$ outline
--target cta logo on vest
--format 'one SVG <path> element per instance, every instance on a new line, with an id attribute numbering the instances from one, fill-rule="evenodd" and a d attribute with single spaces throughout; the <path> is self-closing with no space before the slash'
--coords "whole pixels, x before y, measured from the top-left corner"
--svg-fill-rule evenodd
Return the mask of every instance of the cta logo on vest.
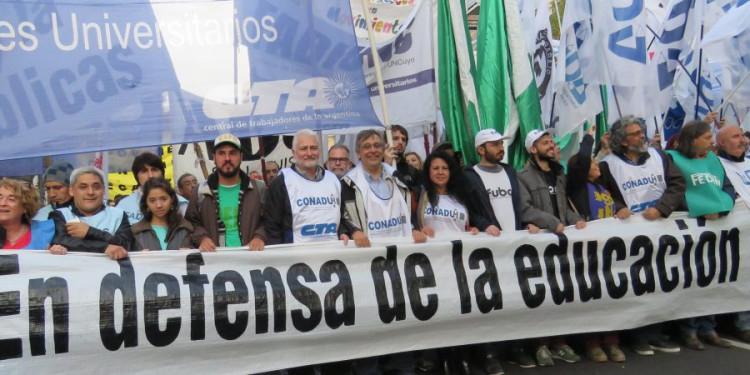
<path id="1" fill-rule="evenodd" d="M 315 236 L 333 234 L 337 233 L 337 223 L 319 223 L 317 224 L 312 224 L 306 225 L 301 228 L 300 232 L 302 236 Z"/>

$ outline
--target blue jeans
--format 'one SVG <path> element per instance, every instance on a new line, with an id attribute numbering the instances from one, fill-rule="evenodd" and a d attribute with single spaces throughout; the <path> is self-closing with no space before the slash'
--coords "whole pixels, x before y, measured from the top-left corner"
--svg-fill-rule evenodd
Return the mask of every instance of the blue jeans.
<path id="1" fill-rule="evenodd" d="M 706 316 L 684 319 L 679 322 L 679 329 L 682 335 L 690 335 L 697 334 L 703 336 L 711 335 L 715 333 L 715 329 L 716 325 L 715 316 L 711 315 Z"/>

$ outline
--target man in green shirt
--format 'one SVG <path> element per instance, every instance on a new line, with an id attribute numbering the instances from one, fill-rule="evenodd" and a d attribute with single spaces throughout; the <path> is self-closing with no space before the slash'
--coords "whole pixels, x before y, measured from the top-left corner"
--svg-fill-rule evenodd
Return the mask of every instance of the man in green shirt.
<path id="1" fill-rule="evenodd" d="M 251 250 L 262 250 L 266 241 L 266 234 L 260 220 L 263 211 L 262 200 L 266 189 L 263 182 L 249 178 L 240 168 L 242 157 L 241 144 L 238 138 L 231 134 L 221 134 L 214 142 L 214 161 L 217 169 L 203 182 L 195 188 L 190 198 L 190 202 L 185 216 L 195 227 L 192 238 L 193 243 L 202 251 L 215 251 L 217 247 L 247 247 Z"/>

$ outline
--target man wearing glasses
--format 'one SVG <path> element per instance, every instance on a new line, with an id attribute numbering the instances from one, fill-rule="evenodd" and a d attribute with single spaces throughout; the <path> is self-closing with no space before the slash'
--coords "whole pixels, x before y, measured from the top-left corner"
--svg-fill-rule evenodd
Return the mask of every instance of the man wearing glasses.
<path id="1" fill-rule="evenodd" d="M 648 221 L 667 217 L 682 204 L 686 185 L 681 173 L 663 151 L 647 146 L 645 126 L 634 116 L 625 116 L 612 125 L 610 143 L 612 153 L 600 163 L 601 177 L 604 187 L 610 191 L 615 201 L 616 209 L 616 217 L 627 217 L 624 210 L 628 210 L 632 213 L 641 213 Z"/>
<path id="2" fill-rule="evenodd" d="M 326 169 L 334 174 L 340 179 L 351 169 L 352 165 L 349 155 L 350 153 L 348 148 L 342 144 L 335 144 L 330 148 L 328 153 L 329 157 L 325 165 Z"/>

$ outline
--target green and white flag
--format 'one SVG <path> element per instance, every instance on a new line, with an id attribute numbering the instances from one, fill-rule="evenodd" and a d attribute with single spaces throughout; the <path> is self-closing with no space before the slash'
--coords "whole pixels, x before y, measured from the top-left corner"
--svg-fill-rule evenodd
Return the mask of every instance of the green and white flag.
<path id="1" fill-rule="evenodd" d="M 523 168 L 528 157 L 524 145 L 525 135 L 533 129 L 544 129 L 537 87 L 531 70 L 530 57 L 525 46 L 517 0 L 484 0 L 481 5 L 477 44 L 477 59 L 478 63 L 477 88 L 479 95 L 479 106 L 483 127 L 496 129 L 505 135 L 513 137 L 508 155 L 508 162 L 517 169 Z"/>
<path id="2" fill-rule="evenodd" d="M 473 135 L 480 130 L 479 116 L 477 102 L 477 93 L 474 80 L 475 72 L 475 67 L 466 18 L 465 4 L 463 0 L 438 0 L 438 71 L 440 106 L 443 117 L 447 139 L 453 143 L 455 149 L 461 151 L 466 162 L 475 163 L 478 159 L 473 146 Z"/>

